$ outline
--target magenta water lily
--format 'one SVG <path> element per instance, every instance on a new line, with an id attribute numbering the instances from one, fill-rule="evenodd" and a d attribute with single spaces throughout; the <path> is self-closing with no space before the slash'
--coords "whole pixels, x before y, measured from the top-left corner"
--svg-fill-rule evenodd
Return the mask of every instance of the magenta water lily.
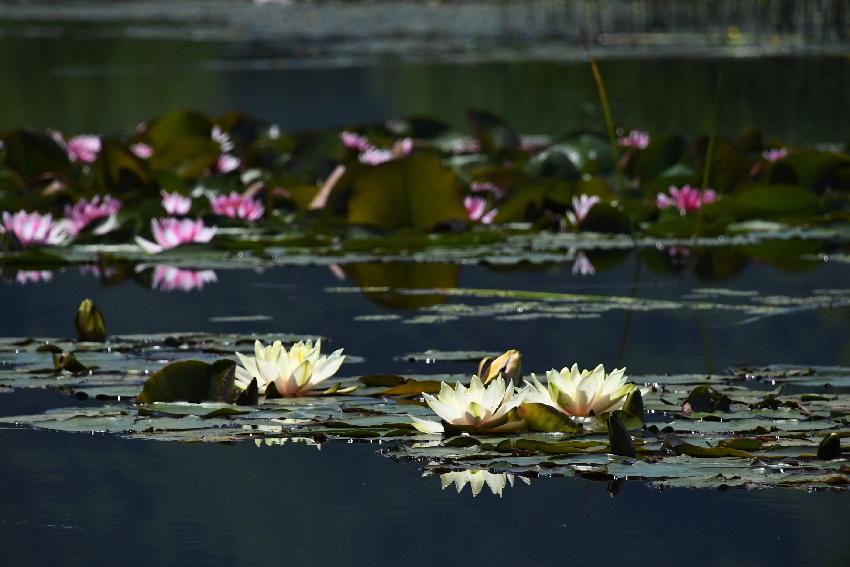
<path id="1" fill-rule="evenodd" d="M 714 190 L 710 189 L 702 190 L 686 185 L 679 188 L 672 186 L 670 187 L 667 194 L 663 193 L 658 193 L 656 200 L 656 204 L 659 209 L 664 209 L 672 207 L 677 208 L 682 215 L 696 211 L 706 205 L 713 203 L 716 199 L 716 194 Z"/>
<path id="2" fill-rule="evenodd" d="M 227 195 L 214 195 L 209 197 L 211 208 L 214 214 L 231 218 L 253 221 L 259 220 L 263 216 L 265 209 L 261 202 L 247 195 L 240 194 L 234 191 Z"/>
<path id="3" fill-rule="evenodd" d="M 191 207 L 192 201 L 191 197 L 184 196 L 176 192 L 171 193 L 164 190 L 161 193 L 161 205 L 169 215 L 184 215 L 188 213 Z"/>
<path id="4" fill-rule="evenodd" d="M 59 245 L 66 244 L 70 238 L 68 223 L 61 221 L 54 221 L 52 214 L 43 214 L 36 212 L 29 212 L 21 210 L 15 213 L 3 212 L 2 217 L 2 232 L 12 234 L 23 248 L 44 245 Z"/>
<path id="5" fill-rule="evenodd" d="M 195 243 L 208 243 L 215 235 L 218 228 L 205 226 L 202 220 L 181 219 L 169 217 L 169 218 L 151 220 L 151 231 L 156 242 L 152 242 L 140 237 L 136 236 L 135 241 L 142 249 L 149 253 L 154 254 L 183 245 Z"/>
<path id="6" fill-rule="evenodd" d="M 68 229 L 71 234 L 75 235 L 79 233 L 94 221 L 116 215 L 121 210 L 121 205 L 120 201 L 108 195 L 103 196 L 97 195 L 89 201 L 84 198 L 71 205 L 65 206 L 65 216 L 68 222 Z"/>

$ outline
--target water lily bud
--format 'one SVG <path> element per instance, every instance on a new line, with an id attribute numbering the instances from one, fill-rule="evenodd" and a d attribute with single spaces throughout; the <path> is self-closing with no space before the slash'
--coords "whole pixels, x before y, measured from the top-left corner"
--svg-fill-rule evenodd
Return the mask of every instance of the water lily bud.
<path id="1" fill-rule="evenodd" d="M 106 338 L 106 332 L 104 319 L 100 311 L 90 299 L 86 299 L 81 302 L 76 318 L 75 323 L 77 332 L 78 340 L 83 341 L 103 342 Z"/>
<path id="2" fill-rule="evenodd" d="M 483 358 L 480 362 L 477 375 L 481 378 L 483 383 L 487 384 L 503 373 L 506 381 L 519 385 L 522 379 L 521 360 L 522 356 L 518 350 L 513 349 L 507 351 L 495 359 L 488 357 Z"/>
<path id="3" fill-rule="evenodd" d="M 841 457 L 841 448 L 839 436 L 835 433 L 830 433 L 822 440 L 818 447 L 817 454 L 817 458 L 821 460 L 832 460 Z"/>

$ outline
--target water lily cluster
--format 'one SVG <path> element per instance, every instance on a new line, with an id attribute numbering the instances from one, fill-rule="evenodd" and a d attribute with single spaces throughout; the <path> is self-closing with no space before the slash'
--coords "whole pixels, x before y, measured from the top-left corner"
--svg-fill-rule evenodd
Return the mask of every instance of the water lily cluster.
<path id="1" fill-rule="evenodd" d="M 79 243 L 125 244 L 139 236 L 139 252 L 157 253 L 187 244 L 206 244 L 226 240 L 221 249 L 239 251 L 294 224 L 309 230 L 320 226 L 319 238 L 347 238 L 339 219 L 384 236 L 388 230 L 501 232 L 524 228 L 682 237 L 705 233 L 722 234 L 729 226 L 756 220 L 778 226 L 850 223 L 850 156 L 844 148 L 817 149 L 794 146 L 754 136 L 705 138 L 622 130 L 613 142 L 601 133 L 576 133 L 557 137 L 521 136 L 504 120 L 486 112 L 469 111 L 469 132 L 459 132 L 434 119 L 393 120 L 340 131 L 292 133 L 237 112 L 213 118 L 193 112 L 176 112 L 145 121 L 124 137 L 18 130 L 0 131 L 0 211 L 4 211 L 1 248 L 11 250 Z M 219 231 L 219 227 L 253 229 L 250 238 L 242 231 Z M 592 273 L 585 262 L 575 264 L 578 273 Z"/>
<path id="2" fill-rule="evenodd" d="M 529 424 L 522 410 L 523 404 L 541 404 L 570 420 L 580 420 L 601 416 L 622 409 L 627 399 L 637 388 L 632 384 L 627 383 L 624 368 L 607 373 L 601 364 L 592 370 L 580 370 L 575 364 L 570 368 L 546 372 L 546 386 L 533 373 L 521 388 L 514 385 L 519 373 L 516 368 L 508 375 L 500 371 L 485 384 L 478 375 L 473 375 L 469 387 L 457 381 L 453 387 L 443 382 L 437 395 L 423 394 L 426 404 L 441 418 L 439 422 L 411 416 L 414 428 L 424 433 L 443 433 L 448 430 L 481 433 L 502 433 L 529 429 Z"/>

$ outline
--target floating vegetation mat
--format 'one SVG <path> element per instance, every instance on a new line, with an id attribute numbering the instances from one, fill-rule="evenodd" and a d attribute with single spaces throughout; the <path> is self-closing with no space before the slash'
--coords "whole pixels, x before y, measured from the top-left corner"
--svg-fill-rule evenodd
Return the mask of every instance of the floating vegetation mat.
<path id="1" fill-rule="evenodd" d="M 328 379 L 327 389 L 306 397 L 263 399 L 252 405 L 177 402 L 137 404 L 134 399 L 151 372 L 174 360 L 191 358 L 208 361 L 251 349 L 255 337 L 225 335 L 187 334 L 178 336 L 119 337 L 102 344 L 36 339 L 0 341 L 0 389 L 54 388 L 82 399 L 97 398 L 103 403 L 48 411 L 42 414 L 1 418 L 2 424 L 58 431 L 113 434 L 132 439 L 187 442 L 252 442 L 262 447 L 298 441 L 318 446 L 331 440 L 375 442 L 387 458 L 419 461 L 426 474 L 439 474 L 444 487 L 454 484 L 459 491 L 468 483 L 476 494 L 486 485 L 498 495 L 518 477 L 526 482 L 535 477 L 581 477 L 610 482 L 614 490 L 622 480 L 635 480 L 659 487 L 847 489 L 850 484 L 850 462 L 842 451 L 842 438 L 850 436 L 850 367 L 774 367 L 732 369 L 721 375 L 691 374 L 629 376 L 629 380 L 643 390 L 643 417 L 624 422 L 636 458 L 614 455 L 616 441 L 602 419 L 586 418 L 577 433 L 448 434 L 427 436 L 413 429 L 411 416 L 426 419 L 434 416 L 422 401 L 422 393 L 438 391 L 440 381 L 466 380 L 469 376 L 438 374 L 402 376 L 372 375 Z M 480 353 L 426 351 L 422 353 L 397 353 L 406 360 L 429 360 L 429 370 L 451 362 L 474 360 Z"/>

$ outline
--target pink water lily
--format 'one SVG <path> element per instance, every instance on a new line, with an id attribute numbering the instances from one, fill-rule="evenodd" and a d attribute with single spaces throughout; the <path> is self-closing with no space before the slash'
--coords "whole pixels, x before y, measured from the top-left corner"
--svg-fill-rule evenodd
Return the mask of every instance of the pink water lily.
<path id="1" fill-rule="evenodd" d="M 344 131 L 340 133 L 341 141 L 346 148 L 356 150 L 362 152 L 366 151 L 372 147 L 367 137 L 361 135 L 351 131 Z"/>
<path id="2" fill-rule="evenodd" d="M 87 226 L 91 223 L 99 219 L 109 217 L 117 214 L 121 207 L 120 201 L 108 195 L 103 196 L 97 195 L 88 201 L 84 198 L 71 205 L 66 205 L 65 210 L 65 216 L 67 220 L 67 226 L 70 234 L 75 235 L 79 233 Z"/>
<path id="3" fill-rule="evenodd" d="M 590 196 L 584 194 L 572 198 L 572 204 L 573 210 L 566 213 L 567 218 L 573 226 L 579 226 L 594 206 L 600 202 L 600 198 L 597 196 Z"/>
<path id="4" fill-rule="evenodd" d="M 214 126 L 211 131 L 211 139 L 218 143 L 222 151 L 226 153 L 233 149 L 235 146 L 229 133 L 224 131 L 218 126 Z"/>
<path id="5" fill-rule="evenodd" d="M 214 270 L 189 270 L 167 265 L 157 265 L 154 269 L 152 281 L 152 288 L 157 290 L 170 292 L 177 290 L 186 292 L 194 290 L 201 290 L 206 284 L 217 282 L 217 276 Z"/>
<path id="6" fill-rule="evenodd" d="M 137 143 L 130 146 L 130 151 L 136 156 L 141 159 L 149 159 L 153 154 L 153 147 L 148 144 L 142 143 Z"/>
<path id="7" fill-rule="evenodd" d="M 97 136 L 91 135 L 79 135 L 73 137 L 67 142 L 66 147 L 69 158 L 73 161 L 79 163 L 91 163 L 95 161 L 102 147 L 101 139 Z"/>
<path id="8" fill-rule="evenodd" d="M 766 150 L 762 153 L 763 158 L 767 161 L 771 163 L 778 161 L 784 158 L 788 155 L 788 149 L 784 147 Z"/>
<path id="9" fill-rule="evenodd" d="M 618 138 L 618 144 L 622 147 L 638 149 L 645 149 L 650 144 L 651 138 L 648 132 L 637 130 L 631 130 L 629 133 Z"/>
<path id="10" fill-rule="evenodd" d="M 491 224 L 498 213 L 498 209 L 494 208 L 487 211 L 488 202 L 485 198 L 477 196 L 468 196 L 464 198 L 464 203 L 468 216 L 469 220 L 483 224 Z"/>
<path id="11" fill-rule="evenodd" d="M 716 193 L 711 189 L 702 190 L 685 185 L 681 189 L 671 185 L 667 194 L 661 193 L 657 193 L 656 206 L 660 209 L 664 209 L 673 206 L 677 208 L 682 215 L 698 210 L 703 206 L 712 203 L 716 200 Z"/>
<path id="12" fill-rule="evenodd" d="M 233 191 L 228 195 L 210 196 L 209 198 L 213 214 L 227 217 L 254 221 L 260 219 L 263 215 L 265 210 L 260 201 L 253 199 L 247 195 L 243 195 Z"/>
<path id="13" fill-rule="evenodd" d="M 170 193 L 163 190 L 161 193 L 162 199 L 161 203 L 166 212 L 170 215 L 184 215 L 190 211 L 192 201 L 191 197 L 186 197 L 176 192 Z"/>
<path id="14" fill-rule="evenodd" d="M 216 165 L 216 169 L 219 173 L 226 174 L 236 170 L 241 166 L 241 159 L 229 153 L 224 153 L 219 156 Z"/>
<path id="15" fill-rule="evenodd" d="M 390 150 L 372 147 L 362 152 L 359 157 L 359 162 L 369 165 L 379 165 L 391 161 L 395 157 L 392 151 Z"/>
<path id="16" fill-rule="evenodd" d="M 362 151 L 359 157 L 359 162 L 369 165 L 378 165 L 402 157 L 409 155 L 413 149 L 413 140 L 409 138 L 405 138 L 395 142 L 391 149 L 378 148 L 370 146 L 366 150 Z"/>
<path id="17" fill-rule="evenodd" d="M 217 227 L 206 227 L 202 220 L 181 219 L 168 217 L 168 218 L 151 220 L 151 230 L 156 243 L 149 241 L 138 236 L 134 237 L 136 242 L 144 251 L 154 254 L 183 245 L 194 243 L 207 243 L 216 235 Z"/>
<path id="18" fill-rule="evenodd" d="M 55 221 L 50 213 L 43 215 L 37 212 L 29 212 L 22 210 L 13 214 L 4 211 L 2 215 L 2 233 L 9 233 L 13 234 L 22 247 L 45 245 L 59 245 L 64 244 L 68 241 L 70 236 L 67 223 L 62 221 Z"/>

